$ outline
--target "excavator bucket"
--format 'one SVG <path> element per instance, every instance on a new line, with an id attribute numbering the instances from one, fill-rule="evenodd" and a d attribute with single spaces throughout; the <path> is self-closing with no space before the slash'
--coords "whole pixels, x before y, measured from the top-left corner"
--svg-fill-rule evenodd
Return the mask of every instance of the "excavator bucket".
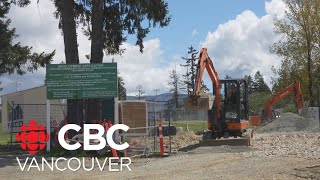
<path id="1" fill-rule="evenodd" d="M 212 109 L 211 108 L 213 100 L 213 97 L 207 96 L 192 96 L 187 98 L 184 101 L 184 107 L 186 111 L 206 110 Z"/>

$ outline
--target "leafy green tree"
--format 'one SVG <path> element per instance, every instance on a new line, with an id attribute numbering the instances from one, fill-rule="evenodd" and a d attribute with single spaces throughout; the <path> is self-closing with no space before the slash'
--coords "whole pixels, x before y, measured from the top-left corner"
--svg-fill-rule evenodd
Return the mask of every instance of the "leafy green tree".
<path id="1" fill-rule="evenodd" d="M 16 33 L 16 28 L 10 28 L 10 24 L 11 20 L 6 16 L 10 9 L 11 5 L 17 5 L 21 7 L 24 7 L 31 3 L 27 0 L 8 1 L 10 0 L 2 0 L 0 3 L 0 75 L 7 73 L 9 74 L 16 73 L 22 75 L 26 73 L 26 71 L 32 72 L 40 67 L 45 67 L 45 65 L 51 62 L 54 55 L 55 51 L 48 53 L 43 52 L 37 53 L 32 52 L 32 47 L 27 46 L 23 46 L 20 42 L 14 43 L 14 39 L 18 37 Z"/>
<path id="2" fill-rule="evenodd" d="M 275 27 L 275 33 L 281 37 L 269 50 L 282 58 L 281 68 L 277 70 L 273 69 L 277 76 L 273 86 L 278 89 L 284 88 L 296 80 L 300 81 L 303 94 L 306 94 L 305 99 L 309 100 L 311 106 L 314 106 L 316 101 L 316 90 L 319 86 L 319 81 L 320 59 L 319 57 L 320 53 L 319 49 L 320 41 L 319 34 L 320 36 L 320 1 L 306 0 L 286 0 L 287 10 L 285 14 L 285 18 L 279 19 L 275 19 L 274 23 Z"/>

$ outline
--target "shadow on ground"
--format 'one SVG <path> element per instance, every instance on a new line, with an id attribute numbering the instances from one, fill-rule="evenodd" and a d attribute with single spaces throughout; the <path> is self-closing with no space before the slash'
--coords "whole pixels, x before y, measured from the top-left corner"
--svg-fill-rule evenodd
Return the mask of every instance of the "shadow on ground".
<path id="1" fill-rule="evenodd" d="M 200 147 L 200 144 L 193 144 L 195 145 L 190 145 L 182 148 L 178 150 L 184 152 L 188 152 Z"/>
<path id="2" fill-rule="evenodd" d="M 316 166 L 312 166 L 299 169 L 295 169 L 296 173 L 295 175 L 294 173 L 295 176 L 299 178 L 312 179 L 320 179 L 320 165 L 314 165 Z"/>
<path id="3" fill-rule="evenodd" d="M 17 157 L 24 160 L 28 155 L 26 152 L 21 150 L 19 146 L 20 145 L 15 145 L 11 146 L 7 145 L 0 145 L 0 168 L 8 166 L 16 166 L 17 164 L 17 162 L 16 157 Z"/>

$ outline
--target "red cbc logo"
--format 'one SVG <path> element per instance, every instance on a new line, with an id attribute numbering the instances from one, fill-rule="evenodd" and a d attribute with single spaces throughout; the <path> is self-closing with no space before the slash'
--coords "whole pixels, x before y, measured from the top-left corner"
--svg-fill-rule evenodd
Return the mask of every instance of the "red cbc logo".
<path id="1" fill-rule="evenodd" d="M 24 125 L 20 127 L 20 129 L 22 132 L 16 134 L 16 140 L 21 143 L 20 145 L 21 149 L 26 150 L 27 150 L 29 154 L 36 154 L 38 150 L 43 150 L 45 147 L 50 137 L 48 133 L 44 130 L 46 130 L 44 126 L 41 123 L 38 127 L 37 124 L 38 124 L 37 121 L 33 120 L 30 120 L 28 124 L 29 124 L 27 127 L 25 123 Z"/>

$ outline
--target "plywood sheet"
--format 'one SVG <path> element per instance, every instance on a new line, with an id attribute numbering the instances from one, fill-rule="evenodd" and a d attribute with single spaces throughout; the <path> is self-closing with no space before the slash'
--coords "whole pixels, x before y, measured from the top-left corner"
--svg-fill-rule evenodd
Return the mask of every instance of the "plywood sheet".
<path id="1" fill-rule="evenodd" d="M 145 101 L 121 101 L 120 104 L 120 122 L 129 126 L 130 128 L 128 132 L 126 133 L 133 134 L 146 134 L 147 132 L 146 128 L 147 124 L 147 102 Z"/>

